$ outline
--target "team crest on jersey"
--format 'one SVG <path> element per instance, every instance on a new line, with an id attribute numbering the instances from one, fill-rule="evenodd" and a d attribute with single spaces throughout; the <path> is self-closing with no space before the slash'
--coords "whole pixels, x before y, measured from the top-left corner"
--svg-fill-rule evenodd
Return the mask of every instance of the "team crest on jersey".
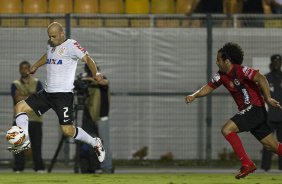
<path id="1" fill-rule="evenodd" d="M 233 81 L 236 86 L 239 86 L 240 85 L 240 81 L 238 79 L 234 79 L 234 81 Z"/>
<path id="2" fill-rule="evenodd" d="M 61 65 L 62 64 L 62 60 L 60 59 L 61 60 L 55 59 L 47 59 L 46 62 L 46 64 L 54 64 Z"/>
<path id="3" fill-rule="evenodd" d="M 60 51 L 59 49 L 58 53 L 61 57 L 64 53 L 66 48 L 62 47 L 64 48 L 60 48 Z"/>

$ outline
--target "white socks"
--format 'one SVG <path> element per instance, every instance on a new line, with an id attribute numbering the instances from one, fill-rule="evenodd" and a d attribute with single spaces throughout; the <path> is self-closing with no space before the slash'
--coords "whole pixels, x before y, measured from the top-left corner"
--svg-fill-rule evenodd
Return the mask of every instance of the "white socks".
<path id="1" fill-rule="evenodd" d="M 28 125 L 28 117 L 26 113 L 20 112 L 22 113 L 20 113 L 15 116 L 16 120 L 16 125 L 20 127 L 24 130 L 25 135 L 27 136 L 27 140 L 29 140 Z"/>
<path id="2" fill-rule="evenodd" d="M 86 132 L 81 128 L 80 127 L 76 127 L 76 132 L 74 136 L 74 139 L 77 140 L 84 142 L 91 145 L 93 146 L 91 147 L 95 147 L 97 144 L 96 140 L 92 137 Z"/>

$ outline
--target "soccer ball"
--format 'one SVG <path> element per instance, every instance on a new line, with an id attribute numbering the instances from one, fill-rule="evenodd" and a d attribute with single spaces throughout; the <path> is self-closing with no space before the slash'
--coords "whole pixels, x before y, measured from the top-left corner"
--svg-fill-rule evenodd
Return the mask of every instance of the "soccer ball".
<path id="1" fill-rule="evenodd" d="M 6 138 L 10 144 L 11 144 L 15 146 L 21 145 L 25 140 L 26 136 L 22 128 L 21 128 L 17 126 L 13 126 L 7 131 L 6 136 Z"/>

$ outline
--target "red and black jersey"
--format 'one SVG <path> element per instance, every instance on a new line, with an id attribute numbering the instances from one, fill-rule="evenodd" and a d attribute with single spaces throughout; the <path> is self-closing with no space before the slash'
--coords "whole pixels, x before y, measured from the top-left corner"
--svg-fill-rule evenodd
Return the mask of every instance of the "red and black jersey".
<path id="1" fill-rule="evenodd" d="M 258 70 L 253 69 L 246 66 L 238 65 L 234 64 L 234 65 L 230 72 L 226 74 L 220 71 L 218 71 L 208 83 L 209 86 L 215 89 L 221 85 L 223 84 L 227 89 L 230 93 L 234 99 L 240 111 L 246 108 L 251 105 L 259 106 L 263 106 L 264 104 L 264 100 L 259 88 L 256 83 L 253 80 L 254 77 L 258 71 Z"/>

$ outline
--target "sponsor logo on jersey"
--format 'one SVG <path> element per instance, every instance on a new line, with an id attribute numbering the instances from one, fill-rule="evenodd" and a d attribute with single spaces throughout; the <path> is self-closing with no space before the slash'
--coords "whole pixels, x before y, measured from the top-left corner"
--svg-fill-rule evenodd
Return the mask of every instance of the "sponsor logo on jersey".
<path id="1" fill-rule="evenodd" d="M 242 69 L 244 73 L 245 73 L 248 68 L 249 67 L 243 66 Z"/>
<path id="2" fill-rule="evenodd" d="M 242 89 L 243 96 L 244 100 L 244 104 L 250 104 L 250 98 L 248 93 L 246 89 Z"/>
<path id="3" fill-rule="evenodd" d="M 46 64 L 54 64 L 61 65 L 62 63 L 62 59 L 58 60 L 59 59 L 47 59 L 46 62 Z"/>
<path id="4" fill-rule="evenodd" d="M 248 107 L 238 112 L 237 114 L 242 115 L 243 115 L 247 112 L 252 109 L 252 105 L 249 105 Z"/>
<path id="5" fill-rule="evenodd" d="M 74 45 L 80 50 L 84 53 L 86 53 L 86 49 L 83 48 L 83 46 L 82 48 L 78 42 L 75 42 Z"/>
<path id="6" fill-rule="evenodd" d="M 248 77 L 249 78 L 251 78 L 252 74 L 253 74 L 254 70 L 246 66 L 244 66 L 242 70 L 243 70 L 244 75 Z"/>
<path id="7" fill-rule="evenodd" d="M 212 82 L 214 83 L 219 81 L 220 79 L 220 75 L 221 74 L 217 73 L 213 75 L 215 76 L 212 77 Z"/>

